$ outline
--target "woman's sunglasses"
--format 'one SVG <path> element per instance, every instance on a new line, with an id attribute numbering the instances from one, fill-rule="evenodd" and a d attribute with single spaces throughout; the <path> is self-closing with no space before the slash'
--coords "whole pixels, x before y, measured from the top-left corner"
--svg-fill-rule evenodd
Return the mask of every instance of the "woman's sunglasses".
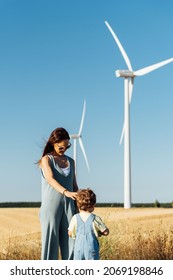
<path id="1" fill-rule="evenodd" d="M 71 146 L 71 145 L 70 141 L 68 146 L 59 146 L 57 142 L 56 144 L 60 151 L 62 150 L 66 150 L 70 148 Z"/>

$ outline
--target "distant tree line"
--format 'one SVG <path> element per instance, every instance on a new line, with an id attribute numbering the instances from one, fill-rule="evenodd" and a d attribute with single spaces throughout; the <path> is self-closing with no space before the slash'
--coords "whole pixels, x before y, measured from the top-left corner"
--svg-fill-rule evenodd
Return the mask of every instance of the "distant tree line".
<path id="1" fill-rule="evenodd" d="M 38 208 L 41 206 L 41 202 L 0 202 L 0 208 Z M 160 203 L 157 199 L 155 202 L 151 203 L 132 203 L 132 207 L 144 207 L 142 208 L 149 207 L 155 207 L 160 208 L 158 207 L 165 208 L 172 208 L 173 206 L 173 202 L 167 203 Z M 97 202 L 96 207 L 124 207 L 124 204 L 122 203 L 98 203 Z"/>
<path id="2" fill-rule="evenodd" d="M 41 202 L 1 202 L 0 204 L 0 208 L 36 208 L 41 206 Z"/>
<path id="3" fill-rule="evenodd" d="M 156 200 L 154 203 L 133 203 L 132 202 L 131 207 L 138 208 L 146 208 L 146 207 L 150 208 L 155 207 L 160 208 L 158 207 L 165 208 L 172 208 L 173 206 L 173 202 L 167 203 L 160 203 L 160 202 Z M 122 203 L 98 203 L 97 202 L 96 207 L 124 207 L 124 204 Z"/>

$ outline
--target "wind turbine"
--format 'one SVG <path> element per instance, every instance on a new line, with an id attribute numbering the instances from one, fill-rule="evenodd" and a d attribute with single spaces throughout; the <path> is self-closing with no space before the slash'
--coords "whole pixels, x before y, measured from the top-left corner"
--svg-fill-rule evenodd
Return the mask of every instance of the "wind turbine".
<path id="1" fill-rule="evenodd" d="M 76 134 L 74 134 L 70 135 L 70 138 L 73 139 L 74 147 L 73 153 L 74 157 L 75 167 L 75 171 L 77 174 L 77 139 L 79 142 L 79 144 L 81 148 L 87 167 L 89 173 L 90 171 L 89 165 L 88 161 L 84 147 L 82 140 L 82 130 L 85 116 L 86 106 L 86 102 L 84 99 L 84 104 L 83 109 L 81 121 L 78 133 Z"/>
<path id="2" fill-rule="evenodd" d="M 131 206 L 131 155 L 130 134 L 130 103 L 131 101 L 134 82 L 134 78 L 138 76 L 141 76 L 149 73 L 169 63 L 173 62 L 173 58 L 171 58 L 166 60 L 147 67 L 141 69 L 136 71 L 133 71 L 130 61 L 125 51 L 118 38 L 111 27 L 107 21 L 105 21 L 105 23 L 112 35 L 124 59 L 127 66 L 128 70 L 119 70 L 115 71 L 116 76 L 119 77 L 123 77 L 124 79 L 124 124 L 120 140 L 120 145 L 124 136 L 124 208 L 130 208 Z"/>

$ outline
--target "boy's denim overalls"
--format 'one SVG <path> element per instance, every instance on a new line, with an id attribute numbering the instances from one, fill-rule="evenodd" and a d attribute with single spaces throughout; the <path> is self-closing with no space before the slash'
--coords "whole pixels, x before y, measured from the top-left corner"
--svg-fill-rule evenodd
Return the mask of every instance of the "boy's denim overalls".
<path id="1" fill-rule="evenodd" d="M 74 259 L 77 260 L 99 260 L 99 243 L 93 229 L 93 226 L 94 214 L 92 214 L 88 217 L 86 221 L 84 222 L 80 216 L 80 213 L 76 215 L 77 221 L 77 226 L 75 243 L 74 252 Z"/>

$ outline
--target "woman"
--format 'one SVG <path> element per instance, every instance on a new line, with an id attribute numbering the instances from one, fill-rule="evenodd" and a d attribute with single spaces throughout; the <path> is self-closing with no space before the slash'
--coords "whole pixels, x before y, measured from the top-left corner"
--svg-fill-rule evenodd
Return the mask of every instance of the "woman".
<path id="1" fill-rule="evenodd" d="M 73 258 L 73 241 L 68 236 L 68 224 L 75 212 L 75 206 L 74 202 L 78 188 L 76 181 L 74 166 L 74 160 L 71 158 L 65 155 L 65 152 L 71 145 L 69 141 L 70 139 L 68 132 L 63 128 L 56 128 L 51 134 L 45 146 L 41 159 L 38 161 L 41 169 L 42 181 L 42 200 L 40 212 L 40 217 L 42 233 L 42 252 L 41 259 L 46 260 L 57 260 L 59 248 L 61 252 L 61 256 L 63 260 Z"/>

